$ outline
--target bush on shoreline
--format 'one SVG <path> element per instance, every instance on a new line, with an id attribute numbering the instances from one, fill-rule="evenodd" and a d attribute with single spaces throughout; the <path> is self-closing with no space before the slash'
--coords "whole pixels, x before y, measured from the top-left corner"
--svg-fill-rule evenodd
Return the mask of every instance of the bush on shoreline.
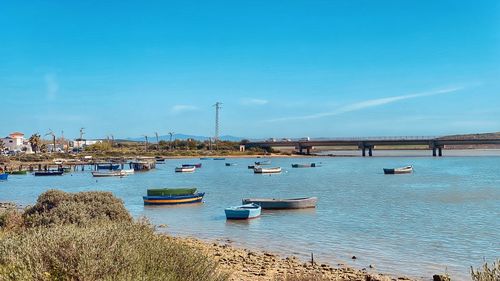
<path id="1" fill-rule="evenodd" d="M 73 194 L 55 190 L 50 190 L 40 195 L 35 205 L 26 209 L 24 213 L 14 209 L 7 209 L 0 213 L 0 280 L 123 280 L 212 281 L 223 281 L 228 279 L 227 275 L 219 271 L 216 262 L 196 249 L 177 242 L 168 240 L 164 237 L 155 233 L 153 227 L 144 222 L 134 222 L 121 201 L 108 192 L 84 192 Z"/>
<path id="2" fill-rule="evenodd" d="M 131 222 L 132 218 L 124 206 L 122 201 L 114 196 L 109 192 L 83 192 L 72 194 L 57 190 L 50 190 L 40 195 L 35 205 L 26 209 L 23 216 L 26 227 L 49 226 L 65 224 L 76 224 L 82 226 L 90 223 L 94 220 L 105 220 L 117 222 Z"/>
<path id="3" fill-rule="evenodd" d="M 482 267 L 482 268 L 476 270 L 475 271 L 473 267 L 471 267 L 471 276 L 473 281 L 496 281 L 500 280 L 500 260 L 495 261 L 491 266 L 491 269 L 487 262 Z"/>

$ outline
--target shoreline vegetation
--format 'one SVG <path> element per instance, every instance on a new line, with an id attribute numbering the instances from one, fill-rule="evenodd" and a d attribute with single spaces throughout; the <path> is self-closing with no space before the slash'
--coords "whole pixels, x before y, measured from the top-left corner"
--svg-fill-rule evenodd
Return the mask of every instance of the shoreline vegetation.
<path id="1" fill-rule="evenodd" d="M 313 261 L 305 262 L 295 257 L 282 257 L 272 253 L 233 247 L 230 241 L 207 242 L 195 238 L 175 237 L 160 233 L 145 219 L 134 220 L 125 208 L 123 202 L 108 192 L 90 192 L 68 193 L 57 190 L 50 190 L 40 195 L 35 205 L 22 209 L 12 203 L 0 203 L 0 280 L 152 280 L 193 281 L 197 280 L 216 281 L 315 281 L 338 280 L 363 280 L 367 281 L 412 280 L 406 277 L 398 277 L 375 273 L 370 270 L 358 270 L 340 264 L 336 267 L 326 264 L 319 264 Z M 500 265 L 498 261 L 491 266 L 486 264 L 480 269 L 471 269 L 471 277 L 473 281 L 499 281 Z M 437 281 L 449 281 L 450 277 L 445 274 L 432 277 Z"/>

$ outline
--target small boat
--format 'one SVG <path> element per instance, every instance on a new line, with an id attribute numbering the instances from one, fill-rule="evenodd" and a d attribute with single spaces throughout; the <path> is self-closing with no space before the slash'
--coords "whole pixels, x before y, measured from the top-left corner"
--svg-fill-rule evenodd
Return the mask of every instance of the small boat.
<path id="1" fill-rule="evenodd" d="M 1 173 L 3 174 L 0 174 L 0 180 L 7 180 L 9 175 L 10 174 L 5 173 Z"/>
<path id="2" fill-rule="evenodd" d="M 202 166 L 202 164 L 201 163 L 198 163 L 194 164 L 183 164 L 182 167 L 192 167 L 201 168 Z"/>
<path id="3" fill-rule="evenodd" d="M 261 214 L 261 208 L 259 205 L 255 204 L 245 204 L 245 205 L 230 207 L 225 209 L 226 218 L 229 220 L 232 219 L 250 219 L 259 217 Z"/>
<path id="4" fill-rule="evenodd" d="M 59 176 L 63 175 L 63 171 L 38 171 L 34 173 L 34 176 Z"/>
<path id="5" fill-rule="evenodd" d="M 175 172 L 183 173 L 184 172 L 194 172 L 196 168 L 195 166 L 188 166 L 186 167 L 177 167 L 175 168 Z"/>
<path id="6" fill-rule="evenodd" d="M 259 166 L 254 165 L 250 165 L 249 164 L 248 169 L 253 169 Z"/>
<path id="7" fill-rule="evenodd" d="M 123 175 L 130 175 L 135 173 L 135 170 L 133 169 L 122 169 L 118 171 Z"/>
<path id="8" fill-rule="evenodd" d="M 292 164 L 292 168 L 305 168 L 318 167 L 320 166 L 315 163 L 309 163 L 305 164 Z"/>
<path id="9" fill-rule="evenodd" d="M 261 161 L 255 162 L 255 165 L 259 166 L 264 165 L 271 165 L 271 161 L 269 160 L 264 160 L 266 161 Z"/>
<path id="10" fill-rule="evenodd" d="M 224 160 L 227 158 L 223 158 L 219 157 L 217 158 L 213 158 L 213 160 Z"/>
<path id="11" fill-rule="evenodd" d="M 413 171 L 413 166 L 409 166 L 398 168 L 388 169 L 384 168 L 384 174 L 405 174 L 412 173 Z"/>
<path id="12" fill-rule="evenodd" d="M 120 171 L 93 171 L 92 174 L 93 177 L 122 177 L 128 175 L 126 174 L 125 174 Z"/>
<path id="13" fill-rule="evenodd" d="M 191 195 L 195 193 L 196 193 L 197 189 L 195 188 L 160 188 L 158 189 L 148 189 L 147 192 L 147 196 L 172 196 L 187 195 Z"/>
<path id="14" fill-rule="evenodd" d="M 114 164 L 108 163 L 110 164 L 97 164 L 97 169 L 100 170 L 118 170 L 120 166 L 119 164 Z"/>
<path id="15" fill-rule="evenodd" d="M 64 173 L 70 173 L 71 171 L 71 167 L 63 167 L 62 170 Z"/>
<path id="16" fill-rule="evenodd" d="M 307 197 L 303 198 L 284 199 L 266 198 L 248 198 L 242 200 L 242 204 L 249 204 L 253 203 L 258 205 L 262 207 L 262 209 L 296 209 L 311 208 L 315 208 L 317 203 L 317 197 Z"/>
<path id="17" fill-rule="evenodd" d="M 159 164 L 164 164 L 165 163 L 165 159 L 161 158 L 159 158 L 155 159 L 156 163 Z"/>
<path id="18" fill-rule="evenodd" d="M 211 158 L 205 157 L 201 157 L 200 160 L 211 160 Z"/>
<path id="19" fill-rule="evenodd" d="M 9 171 L 5 172 L 6 174 L 15 175 L 26 175 L 27 173 L 27 171 L 25 170 L 18 171 L 20 170 L 16 171 Z"/>
<path id="20" fill-rule="evenodd" d="M 254 173 L 259 174 L 264 174 L 277 173 L 281 173 L 282 170 L 281 167 L 268 168 L 256 167 L 254 169 Z"/>
<path id="21" fill-rule="evenodd" d="M 238 164 L 236 163 L 225 163 L 225 166 L 235 166 Z"/>
<path id="22" fill-rule="evenodd" d="M 183 195 L 161 196 L 143 196 L 144 205 L 168 205 L 183 204 L 198 203 L 202 202 L 205 193 L 194 193 L 196 194 Z"/>

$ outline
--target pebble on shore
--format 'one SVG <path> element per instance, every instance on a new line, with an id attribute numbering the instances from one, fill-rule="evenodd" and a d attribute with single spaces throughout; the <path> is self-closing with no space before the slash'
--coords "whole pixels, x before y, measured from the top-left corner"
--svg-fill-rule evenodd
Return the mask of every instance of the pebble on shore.
<path id="1" fill-rule="evenodd" d="M 185 238 L 166 236 L 166 238 L 174 241 L 183 243 L 200 250 L 208 255 L 213 257 L 218 263 L 221 269 L 231 274 L 230 281 L 265 281 L 286 280 L 285 278 L 290 275 L 301 276 L 313 276 L 321 278 L 320 280 L 353 280 L 374 281 L 411 280 L 405 277 L 391 277 L 386 275 L 371 273 L 343 266 L 336 268 L 326 264 L 320 264 L 308 262 L 306 263 L 293 256 L 284 258 L 272 253 L 266 252 L 254 251 L 234 247 L 226 243 L 209 243 L 193 238 Z"/>

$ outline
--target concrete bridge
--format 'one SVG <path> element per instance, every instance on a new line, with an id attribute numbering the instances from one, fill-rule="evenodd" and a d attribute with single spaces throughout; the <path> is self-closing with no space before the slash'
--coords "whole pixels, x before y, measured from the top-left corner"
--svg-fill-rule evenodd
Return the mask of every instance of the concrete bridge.
<path id="1" fill-rule="evenodd" d="M 309 140 L 281 140 L 275 141 L 271 140 L 263 141 L 253 141 L 245 144 L 246 148 L 258 147 L 261 148 L 286 147 L 293 147 L 301 154 L 310 154 L 313 147 L 338 147 L 353 146 L 360 149 L 362 156 L 369 156 L 373 156 L 373 151 L 376 146 L 405 146 L 403 145 L 425 146 L 432 151 L 432 156 L 442 156 L 444 147 L 452 145 L 500 145 L 500 138 L 486 139 L 462 138 L 430 137 L 374 137 L 370 138 L 345 138 Z"/>

